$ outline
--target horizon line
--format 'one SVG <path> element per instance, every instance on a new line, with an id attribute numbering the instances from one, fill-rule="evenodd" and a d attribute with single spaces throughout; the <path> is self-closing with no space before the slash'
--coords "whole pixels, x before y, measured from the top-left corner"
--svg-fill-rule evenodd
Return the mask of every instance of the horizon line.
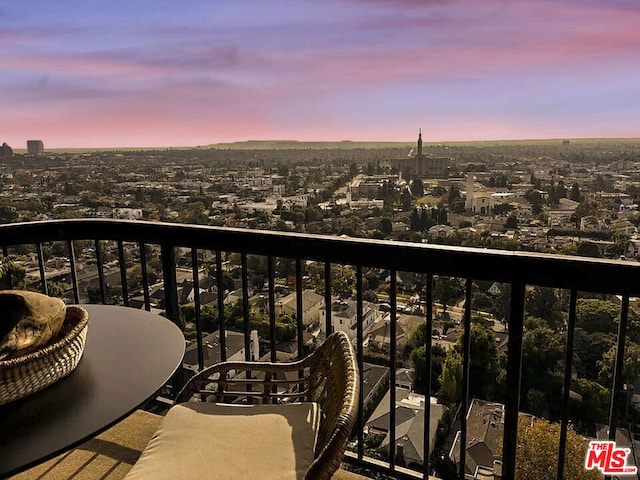
<path id="1" fill-rule="evenodd" d="M 58 152 L 84 150 L 116 151 L 121 150 L 155 150 L 190 149 L 213 149 L 220 146 L 267 143 L 300 144 L 396 144 L 414 144 L 417 140 L 408 141 L 390 140 L 307 140 L 285 139 L 248 139 L 242 140 L 219 142 L 210 144 L 192 145 L 154 146 L 123 146 L 57 147 L 45 148 L 44 153 L 57 151 Z M 640 136 L 635 137 L 558 137 L 538 138 L 504 139 L 462 140 L 440 141 L 423 141 L 423 145 L 468 144 L 497 143 L 553 142 L 572 141 L 588 142 L 601 141 L 640 141 Z M 27 153 L 27 148 L 12 148 L 15 153 Z"/>

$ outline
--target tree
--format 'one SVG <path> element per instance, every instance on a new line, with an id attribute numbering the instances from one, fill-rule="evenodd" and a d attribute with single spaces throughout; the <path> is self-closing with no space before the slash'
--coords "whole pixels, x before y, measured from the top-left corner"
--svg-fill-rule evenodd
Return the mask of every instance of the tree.
<path id="1" fill-rule="evenodd" d="M 501 391 L 502 385 L 506 378 L 506 372 L 502 365 L 505 359 L 503 353 L 498 350 L 495 340 L 494 334 L 488 328 L 476 323 L 471 325 L 470 338 L 469 390 L 471 395 L 481 398 L 492 399 L 496 399 L 499 395 Z M 463 350 L 463 338 L 462 336 L 457 339 L 455 347 L 462 356 Z"/>
<path id="2" fill-rule="evenodd" d="M 611 174 L 602 175 L 600 174 L 593 179 L 592 183 L 594 190 L 601 192 L 611 192 L 615 190 Z"/>
<path id="3" fill-rule="evenodd" d="M 452 349 L 448 351 L 442 366 L 442 372 L 438 379 L 440 386 L 440 395 L 441 401 L 445 404 L 450 404 L 455 402 L 460 398 L 462 389 L 462 372 L 463 358 Z"/>
<path id="4" fill-rule="evenodd" d="M 424 323 L 420 323 L 416 329 L 409 337 L 405 346 L 405 358 L 408 358 L 414 350 L 422 346 L 426 345 L 426 342 L 430 340 L 431 333 L 426 331 L 426 326 Z"/>
<path id="5" fill-rule="evenodd" d="M 617 321 L 619 313 L 619 307 L 614 303 L 610 301 L 595 299 L 578 299 L 576 305 L 576 326 L 580 327 L 589 332 L 616 333 Z"/>
<path id="6" fill-rule="evenodd" d="M 576 253 L 579 256 L 598 258 L 602 256 L 598 245 L 592 242 L 587 241 L 583 241 L 578 243 Z"/>
<path id="7" fill-rule="evenodd" d="M 622 369 L 622 383 L 635 383 L 636 379 L 640 376 L 640 345 L 634 342 L 627 340 L 625 343 L 623 368 Z M 603 356 L 601 361 L 598 362 L 599 370 L 599 379 L 601 384 L 611 385 L 613 380 L 613 376 L 617 351 L 617 346 L 613 345 Z"/>
<path id="8" fill-rule="evenodd" d="M 417 178 L 417 179 L 413 180 L 412 187 L 412 192 L 414 196 L 419 197 L 420 197 L 424 196 L 424 187 L 423 183 L 421 179 Z"/>
<path id="9" fill-rule="evenodd" d="M 0 262 L 0 289 L 20 289 L 25 287 L 25 282 L 26 273 L 25 268 L 18 264 L 11 261 Z"/>
<path id="10" fill-rule="evenodd" d="M 18 213 L 17 215 L 16 209 L 8 206 L 2 205 L 0 208 L 0 223 L 11 223 L 15 222 L 18 218 Z"/>
<path id="11" fill-rule="evenodd" d="M 588 426 L 594 435 L 596 423 L 606 424 L 608 419 L 610 403 L 610 391 L 598 383 L 584 378 L 578 378 L 576 381 L 576 390 L 582 397 L 581 401 L 577 409 L 577 415 L 583 426 Z"/>
<path id="12" fill-rule="evenodd" d="M 599 368 L 598 363 L 606 352 L 615 344 L 615 335 L 608 333 L 596 332 L 589 332 L 582 328 L 576 327 L 575 331 L 574 352 L 577 360 L 575 365 L 578 375 L 594 381 L 598 379 Z"/>
<path id="13" fill-rule="evenodd" d="M 346 279 L 342 278 L 331 278 L 331 287 L 332 293 L 336 295 L 342 299 L 347 299 L 352 296 L 353 290 L 351 286 Z"/>
<path id="14" fill-rule="evenodd" d="M 532 213 L 537 216 L 542 210 L 543 198 L 537 190 L 529 190 L 525 193 L 525 197 L 532 205 Z"/>
<path id="15" fill-rule="evenodd" d="M 515 478 L 519 480 L 549 480 L 556 479 L 558 459 L 558 446 L 561 424 L 547 422 L 546 420 L 537 419 L 526 416 L 519 416 L 518 425 Z M 602 478 L 597 470 L 585 470 L 584 466 L 588 445 L 585 439 L 572 430 L 568 428 L 565 455 L 564 480 L 598 480 Z M 503 448 L 500 439 L 497 454 L 502 455 Z"/>
<path id="16" fill-rule="evenodd" d="M 382 218 L 380 221 L 378 229 L 384 234 L 386 235 L 390 235 L 392 233 L 393 229 L 391 220 L 388 218 Z"/>
<path id="17" fill-rule="evenodd" d="M 579 228 L 581 218 L 588 216 L 592 216 L 597 215 L 598 209 L 597 205 L 594 203 L 585 201 L 580 203 L 571 216 L 571 220 L 575 223 L 577 228 Z"/>
<path id="18" fill-rule="evenodd" d="M 459 188 L 455 184 L 451 186 L 449 191 L 447 195 L 447 204 L 451 205 L 455 200 L 460 199 L 461 199 L 461 194 Z"/>
<path id="19" fill-rule="evenodd" d="M 564 339 L 539 320 L 536 327 L 530 328 L 534 322 L 527 320 L 528 327 L 523 335 L 522 358 L 522 390 L 526 395 L 529 411 L 535 414 L 547 414 L 547 407 L 542 411 L 536 408 L 536 403 L 531 400 L 542 397 L 546 400 L 541 403 L 545 406 L 554 407 L 560 399 L 557 385 L 552 381 L 553 375 L 557 370 L 561 370 L 560 363 L 564 358 Z M 531 390 L 538 391 L 537 395 L 530 394 Z"/>
<path id="20" fill-rule="evenodd" d="M 204 224 L 208 223 L 208 216 L 205 210 L 204 204 L 200 200 L 192 203 L 188 203 L 184 209 L 179 215 L 179 220 L 181 223 Z"/>
<path id="21" fill-rule="evenodd" d="M 556 189 L 556 194 L 558 198 L 566 198 L 567 196 L 567 189 L 562 180 L 560 180 Z"/>
<path id="22" fill-rule="evenodd" d="M 422 345 L 410 351 L 410 361 L 415 373 L 413 384 L 415 392 L 426 394 L 427 372 L 427 366 L 426 347 Z M 434 344 L 431 350 L 431 393 L 439 392 L 440 388 L 438 381 L 442 373 L 443 366 L 446 356 L 446 350 L 439 344 Z"/>
<path id="23" fill-rule="evenodd" d="M 458 198 L 451 202 L 450 207 L 451 212 L 456 213 L 463 213 L 466 211 L 465 202 L 462 198 Z"/>
<path id="24" fill-rule="evenodd" d="M 454 277 L 436 276 L 434 280 L 434 298 L 442 304 L 453 304 L 463 293 L 462 280 Z"/>
<path id="25" fill-rule="evenodd" d="M 235 290 L 235 282 L 233 278 L 229 273 L 225 271 L 222 275 L 222 284 L 221 286 L 222 290 L 226 292 L 226 291 L 230 292 L 234 290 Z"/>
<path id="26" fill-rule="evenodd" d="M 411 196 L 409 192 L 410 191 L 404 191 L 401 196 L 400 200 L 402 207 L 402 211 L 406 212 L 411 210 L 412 200 Z"/>
<path id="27" fill-rule="evenodd" d="M 493 334 L 485 327 L 474 323 L 471 328 L 469 342 L 470 340 L 469 389 L 470 395 L 481 398 L 494 399 L 499 395 L 505 376 L 503 365 L 504 355 L 498 351 Z M 439 378 L 441 399 L 446 403 L 452 403 L 460 398 L 462 382 L 463 348 L 463 337 L 460 335 L 453 349 L 448 350 L 442 366 L 442 372 Z"/>
<path id="28" fill-rule="evenodd" d="M 493 305 L 491 311 L 496 319 L 504 323 L 508 321 L 510 313 L 511 297 L 511 284 L 500 284 L 500 295 L 494 300 Z"/>
<path id="29" fill-rule="evenodd" d="M 580 192 L 580 188 L 578 183 L 573 183 L 568 193 L 568 198 L 574 201 L 580 202 L 581 195 Z"/>
<path id="30" fill-rule="evenodd" d="M 559 305 L 560 299 L 558 291 L 552 288 L 535 286 L 528 292 L 525 307 L 525 311 L 526 315 L 543 319 L 552 329 L 556 329 L 562 323 L 562 316 L 563 306 Z"/>
<path id="31" fill-rule="evenodd" d="M 496 215 L 503 215 L 510 212 L 513 208 L 510 204 L 506 203 L 502 203 L 504 204 L 499 204 L 494 207 L 492 212 Z"/>
<path id="32" fill-rule="evenodd" d="M 374 271 L 369 271 L 365 276 L 364 281 L 365 279 L 366 290 L 375 290 L 379 287 L 380 283 L 380 278 L 378 274 Z"/>
<path id="33" fill-rule="evenodd" d="M 518 221 L 516 216 L 514 215 L 510 215 L 507 219 L 505 223 L 505 228 L 510 229 L 516 229 L 518 226 Z"/>
<path id="34" fill-rule="evenodd" d="M 415 231 L 417 232 L 422 231 L 422 228 L 420 216 L 416 208 L 415 207 L 410 217 L 410 229 L 411 231 Z"/>

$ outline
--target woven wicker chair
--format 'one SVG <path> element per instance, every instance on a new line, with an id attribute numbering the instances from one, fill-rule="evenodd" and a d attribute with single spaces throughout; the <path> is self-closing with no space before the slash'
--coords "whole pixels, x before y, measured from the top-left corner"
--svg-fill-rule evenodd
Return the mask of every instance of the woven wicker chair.
<path id="1" fill-rule="evenodd" d="M 227 403 L 237 402 L 275 404 L 293 402 L 317 402 L 322 410 L 313 462 L 305 475 L 306 480 L 329 479 L 340 466 L 348 438 L 356 419 L 359 390 L 359 375 L 354 350 L 345 332 L 335 332 L 311 354 L 302 360 L 291 363 L 242 362 L 225 362 L 214 365 L 193 376 L 177 396 L 176 403 L 197 399 L 202 400 Z"/>

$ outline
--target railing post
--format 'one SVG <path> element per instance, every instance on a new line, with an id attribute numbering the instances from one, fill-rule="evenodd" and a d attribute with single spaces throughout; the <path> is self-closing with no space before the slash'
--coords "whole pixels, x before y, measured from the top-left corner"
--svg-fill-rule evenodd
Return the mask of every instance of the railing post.
<path id="1" fill-rule="evenodd" d="M 38 256 L 38 267 L 40 271 L 40 283 L 43 295 L 49 295 L 49 288 L 47 284 L 47 277 L 46 273 L 44 269 L 44 254 L 42 250 L 42 242 L 38 242 L 36 245 L 36 249 Z"/>
<path id="2" fill-rule="evenodd" d="M 173 245 L 164 243 L 161 246 L 161 259 L 163 270 L 163 278 L 165 309 L 166 314 L 168 318 L 180 327 L 179 310 L 178 304 L 177 287 L 175 254 Z"/>
<path id="3" fill-rule="evenodd" d="M 143 242 L 139 242 L 139 247 L 140 261 L 142 282 L 144 299 L 144 303 L 146 311 L 151 311 L 150 301 L 149 284 L 148 280 L 147 265 L 146 246 Z"/>
<path id="4" fill-rule="evenodd" d="M 99 239 L 95 239 L 94 244 L 95 244 L 96 260 L 96 264 L 100 289 L 100 293 L 102 305 L 107 303 L 107 296 L 104 272 L 104 265 L 101 246 L 101 243 Z"/>
<path id="5" fill-rule="evenodd" d="M 224 290 L 222 285 L 223 281 L 223 271 L 222 252 L 218 250 L 216 253 L 216 273 L 217 295 L 218 317 L 221 356 L 220 361 L 224 362 L 227 360 L 226 351 L 226 341 L 225 318 L 224 303 L 225 297 Z"/>
<path id="6" fill-rule="evenodd" d="M 389 374 L 390 378 L 389 387 L 390 396 L 389 429 L 389 461 L 391 470 L 395 472 L 396 466 L 396 376 L 397 337 L 397 271 L 393 268 L 390 272 L 390 287 L 389 291 L 390 301 L 390 328 L 389 332 L 390 342 Z"/>
<path id="7" fill-rule="evenodd" d="M 618 331 L 616 355 L 612 391 L 612 395 L 610 407 L 609 424 L 609 441 L 616 441 L 616 435 L 617 421 L 616 417 L 619 411 L 620 393 L 622 386 L 622 381 L 624 361 L 624 356 L 626 335 L 629 304 L 629 295 L 623 295 L 622 302 L 621 313 Z"/>
<path id="8" fill-rule="evenodd" d="M 511 293 L 511 303 L 509 323 L 509 333 L 507 363 L 507 383 L 508 387 L 505 409 L 505 415 L 503 445 L 503 480 L 515 480 L 517 436 L 521 380 L 522 350 L 524 316 L 525 286 L 524 282 L 519 281 L 512 284 Z"/>
<path id="9" fill-rule="evenodd" d="M 428 480 L 430 468 L 430 460 L 431 440 L 430 436 L 431 426 L 430 416 L 431 412 L 431 402 L 432 364 L 432 343 L 431 338 L 433 327 L 433 274 L 427 274 L 425 307 L 426 307 L 425 349 L 426 355 L 425 404 L 424 427 L 423 437 L 424 447 L 424 480 Z"/>
<path id="10" fill-rule="evenodd" d="M 324 294 L 325 298 L 325 321 L 326 337 L 332 334 L 332 309 L 331 286 L 331 264 L 328 259 L 325 262 L 325 290 Z"/>
<path id="11" fill-rule="evenodd" d="M 42 245 L 41 241 L 36 244 L 39 269 L 40 276 L 41 282 L 41 290 L 44 295 L 48 295 L 48 287 L 46 279 L 46 274 L 44 264 L 44 258 Z"/>
<path id="12" fill-rule="evenodd" d="M 198 358 L 198 366 L 199 370 L 204 369 L 204 356 L 202 338 L 203 328 L 202 330 L 200 293 L 198 260 L 197 255 L 197 248 L 191 248 L 192 273 L 193 279 L 194 303 L 194 316 L 196 327 L 196 339 Z"/>
<path id="13" fill-rule="evenodd" d="M 557 473 L 557 480 L 562 480 L 564 477 L 564 465 L 565 461 L 567 432 L 569 420 L 569 414 L 568 409 L 570 393 L 572 368 L 574 338 L 575 334 L 577 296 L 577 290 L 571 290 L 569 315 L 568 322 L 565 356 L 565 371 L 562 396 L 562 411 L 560 437 L 558 456 Z"/>
<path id="14" fill-rule="evenodd" d="M 118 249 L 118 255 L 120 272 L 121 280 L 121 286 L 123 298 L 123 302 L 124 306 L 129 306 L 129 295 L 127 281 L 127 275 L 125 255 L 124 247 L 123 243 L 120 239 L 117 243 Z"/>
<path id="15" fill-rule="evenodd" d="M 241 286 L 242 296 L 243 324 L 244 340 L 245 360 L 248 361 L 259 360 L 251 358 L 250 341 L 250 309 L 248 287 L 247 254 L 243 251 L 241 254 Z"/>
<path id="16" fill-rule="evenodd" d="M 296 323 L 297 341 L 298 359 L 304 358 L 303 324 L 303 289 L 302 280 L 303 272 L 301 259 L 296 259 L 296 278 L 295 282 L 296 294 Z"/>
<path id="17" fill-rule="evenodd" d="M 179 315 L 177 288 L 175 252 L 172 244 L 168 243 L 161 243 L 161 259 L 163 270 L 163 279 L 165 307 L 166 316 L 179 327 L 181 327 Z M 178 368 L 171 381 L 174 398 L 180 390 L 184 384 L 184 373 L 182 368 Z"/>
<path id="18" fill-rule="evenodd" d="M 471 298 L 472 280 L 468 278 L 465 284 L 464 330 L 463 335 L 463 359 L 462 382 L 462 394 L 460 412 L 460 419 L 461 423 L 460 432 L 460 464 L 459 479 L 465 480 L 466 462 L 467 428 L 467 417 L 469 406 L 469 376 L 471 357 L 470 359 L 471 351 L 470 343 L 471 331 Z"/>
<path id="19" fill-rule="evenodd" d="M 360 394 L 358 400 L 358 409 L 357 428 L 358 444 L 357 451 L 358 459 L 362 460 L 364 453 L 364 437 L 363 433 L 364 425 L 363 399 L 364 385 L 363 358 L 364 354 L 363 349 L 363 296 L 363 274 L 361 265 L 356 265 L 356 309 L 357 321 L 356 325 L 357 353 L 357 358 L 358 368 L 361 373 L 359 380 Z"/>
<path id="20" fill-rule="evenodd" d="M 274 257 L 270 256 L 268 258 L 268 294 L 269 316 L 269 324 L 270 356 L 271 362 L 276 362 L 277 357 L 276 353 L 276 324 L 275 301 L 275 284 L 274 261 Z"/>
<path id="21" fill-rule="evenodd" d="M 74 245 L 73 240 L 67 240 L 67 246 L 70 263 L 70 269 L 72 281 L 72 285 L 74 297 L 74 301 L 77 305 L 79 302 L 79 288 L 78 283 L 76 266 L 75 249 Z"/>

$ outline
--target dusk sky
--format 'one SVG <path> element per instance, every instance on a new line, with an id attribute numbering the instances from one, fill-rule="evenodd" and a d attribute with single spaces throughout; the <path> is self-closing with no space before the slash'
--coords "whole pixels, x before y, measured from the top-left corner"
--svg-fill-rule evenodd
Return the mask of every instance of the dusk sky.
<path id="1" fill-rule="evenodd" d="M 221 0 L 112 0 L 0 1 L 0 141 L 23 150 L 28 139 L 42 139 L 46 148 L 84 147 L 142 147 L 197 146 L 229 141 L 293 139 L 304 141 L 414 141 L 420 127 L 425 141 L 433 141 L 640 136 L 640 3 L 636 0 Z"/>

